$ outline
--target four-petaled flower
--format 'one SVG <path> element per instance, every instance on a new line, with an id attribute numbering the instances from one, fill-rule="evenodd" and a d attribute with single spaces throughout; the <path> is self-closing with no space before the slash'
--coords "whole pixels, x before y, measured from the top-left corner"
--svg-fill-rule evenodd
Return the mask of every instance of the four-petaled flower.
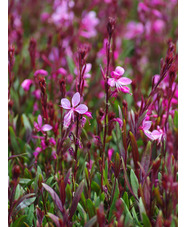
<path id="1" fill-rule="evenodd" d="M 53 127 L 51 125 L 47 124 L 44 124 L 42 127 L 42 118 L 40 114 L 38 117 L 38 123 L 34 122 L 34 127 L 36 128 L 37 132 L 41 131 L 43 133 L 46 131 L 48 131 L 52 129 Z"/>
<path id="2" fill-rule="evenodd" d="M 80 114 L 84 114 L 88 111 L 88 107 L 84 104 L 77 105 L 80 103 L 80 96 L 79 92 L 77 92 L 73 95 L 72 100 L 72 106 L 71 108 L 71 104 L 69 100 L 65 98 L 61 99 L 61 107 L 67 110 L 69 110 L 64 117 L 64 127 L 66 128 L 70 125 L 71 121 L 71 119 L 74 120 L 74 112 L 76 112 Z"/>
<path id="3" fill-rule="evenodd" d="M 111 77 L 113 77 L 108 79 L 108 84 L 112 87 L 116 87 L 118 91 L 122 91 L 123 93 L 127 93 L 132 94 L 128 91 L 130 91 L 130 88 L 125 85 L 128 85 L 132 83 L 132 80 L 128 78 L 124 77 L 121 76 L 123 75 L 125 71 L 123 67 L 117 66 L 114 71 L 111 72 Z"/>

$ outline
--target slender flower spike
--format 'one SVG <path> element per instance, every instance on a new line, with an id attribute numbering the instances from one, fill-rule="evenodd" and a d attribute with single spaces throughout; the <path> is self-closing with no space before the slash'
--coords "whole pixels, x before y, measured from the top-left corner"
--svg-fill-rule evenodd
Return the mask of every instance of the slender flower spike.
<path id="1" fill-rule="evenodd" d="M 69 100 L 65 98 L 61 99 L 61 107 L 67 110 L 69 110 L 64 117 L 64 127 L 66 128 L 70 125 L 71 121 L 71 119 L 74 120 L 74 112 L 76 112 L 80 114 L 84 114 L 88 111 L 88 107 L 84 104 L 79 104 L 80 102 L 80 96 L 79 92 L 77 92 L 73 95 L 72 100 L 72 106 L 71 108 L 71 104 Z"/>
<path id="2" fill-rule="evenodd" d="M 114 71 L 111 72 L 111 78 L 108 79 L 108 84 L 112 87 L 117 87 L 115 88 L 119 91 L 123 91 L 121 92 L 126 93 L 132 94 L 128 91 L 130 91 L 130 88 L 125 85 L 128 85 L 132 83 L 132 80 L 128 78 L 124 77 L 121 76 L 123 75 L 125 71 L 123 67 L 117 66 Z"/>
<path id="3" fill-rule="evenodd" d="M 42 127 L 42 118 L 40 114 L 38 117 L 38 123 L 34 122 L 34 126 L 38 133 L 40 130 L 43 134 L 45 131 L 48 131 L 52 129 L 53 127 L 51 125 L 47 124 L 44 124 Z"/>

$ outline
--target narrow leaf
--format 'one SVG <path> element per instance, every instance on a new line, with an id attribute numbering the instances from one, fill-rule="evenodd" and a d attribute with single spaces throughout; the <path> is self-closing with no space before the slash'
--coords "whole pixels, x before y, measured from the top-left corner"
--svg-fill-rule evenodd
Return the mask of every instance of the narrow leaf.
<path id="1" fill-rule="evenodd" d="M 138 163 L 139 159 L 139 155 L 137 143 L 135 137 L 132 133 L 133 132 L 129 132 L 130 140 L 131 140 L 132 152 L 133 159 L 135 168 L 135 171 L 137 175 L 137 176 L 139 180 L 139 177 L 137 173 L 138 173 L 138 167 L 139 169 Z"/>
<path id="2" fill-rule="evenodd" d="M 72 204 L 69 211 L 69 219 L 71 220 L 75 212 L 79 201 L 81 197 L 81 194 L 83 190 L 84 186 L 84 180 L 83 180 L 78 187 L 75 193 L 74 197 L 72 201 Z"/>
<path id="3" fill-rule="evenodd" d="M 93 227 L 95 223 L 96 225 L 97 221 L 97 216 L 92 217 L 87 223 L 86 223 L 84 227 Z"/>
<path id="4" fill-rule="evenodd" d="M 59 219 L 60 218 L 55 215 L 51 213 L 48 213 L 46 214 L 50 217 L 57 227 L 61 227 Z"/>
<path id="5" fill-rule="evenodd" d="M 51 187 L 44 183 L 42 183 L 43 186 L 48 193 L 49 191 L 49 193 L 51 196 L 54 202 L 61 212 L 63 212 L 63 208 L 62 203 L 58 195 L 57 194 Z"/>
<path id="6" fill-rule="evenodd" d="M 135 195 L 131 187 L 128 179 L 126 170 L 123 158 L 122 156 L 121 160 L 122 158 L 122 163 L 124 172 L 124 176 L 125 182 L 126 183 L 129 190 L 136 200 L 138 201 L 138 199 Z"/>
<path id="7" fill-rule="evenodd" d="M 132 188 L 134 193 L 137 198 L 138 198 L 138 191 L 139 185 L 138 180 L 133 170 L 134 169 L 131 169 L 130 174 L 130 179 Z"/>

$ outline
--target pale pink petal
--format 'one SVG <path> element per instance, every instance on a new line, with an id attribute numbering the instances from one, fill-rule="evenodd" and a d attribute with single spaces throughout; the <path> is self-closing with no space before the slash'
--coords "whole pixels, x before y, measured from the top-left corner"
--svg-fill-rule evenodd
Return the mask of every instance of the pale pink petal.
<path id="1" fill-rule="evenodd" d="M 61 106 L 65 109 L 71 109 L 71 105 L 69 100 L 65 98 L 61 99 Z"/>
<path id="2" fill-rule="evenodd" d="M 41 129 L 42 126 L 42 116 L 40 115 L 38 115 L 38 124 Z"/>
<path id="3" fill-rule="evenodd" d="M 77 92 L 73 95 L 72 100 L 72 105 L 73 107 L 77 106 L 80 102 L 80 96 L 79 92 Z"/>
<path id="4" fill-rule="evenodd" d="M 153 137 L 151 132 L 147 130 L 144 131 L 144 132 L 147 137 L 152 140 L 154 140 L 154 137 Z"/>
<path id="5" fill-rule="evenodd" d="M 88 111 L 88 107 L 84 104 L 81 104 L 75 108 L 75 111 L 79 113 L 79 114 L 83 114 L 87 112 Z"/>
<path id="6" fill-rule="evenodd" d="M 143 130 L 149 130 L 152 124 L 152 121 L 143 121 Z"/>
<path id="7" fill-rule="evenodd" d="M 112 87 L 114 87 L 116 83 L 115 79 L 111 78 L 108 79 L 108 84 Z"/>
<path id="8" fill-rule="evenodd" d="M 67 113 L 66 114 L 64 117 L 64 127 L 66 128 L 70 125 L 71 121 L 71 117 L 72 117 L 73 110 L 71 110 Z"/>
<path id="9" fill-rule="evenodd" d="M 91 68 L 92 68 L 92 64 L 91 63 L 87 63 L 86 65 L 85 74 L 89 72 L 90 72 Z"/>
<path id="10" fill-rule="evenodd" d="M 119 74 L 119 75 L 123 75 L 125 71 L 124 68 L 123 68 L 119 66 L 118 65 L 115 69 L 115 72 Z"/>
<path id="11" fill-rule="evenodd" d="M 47 124 L 43 125 L 41 129 L 43 130 L 41 131 L 48 131 L 52 129 L 54 127 L 50 126 L 52 125 Z"/>
<path id="12" fill-rule="evenodd" d="M 117 82 L 118 83 L 121 85 L 128 85 L 132 83 L 132 80 L 128 78 L 124 77 L 122 77 L 118 79 Z"/>
<path id="13" fill-rule="evenodd" d="M 39 127 L 38 123 L 34 122 L 34 126 L 37 131 L 40 131 L 40 127 Z"/>
<path id="14" fill-rule="evenodd" d="M 156 140 L 162 137 L 162 133 L 157 130 L 153 130 L 152 133 L 151 133 L 155 140 Z"/>

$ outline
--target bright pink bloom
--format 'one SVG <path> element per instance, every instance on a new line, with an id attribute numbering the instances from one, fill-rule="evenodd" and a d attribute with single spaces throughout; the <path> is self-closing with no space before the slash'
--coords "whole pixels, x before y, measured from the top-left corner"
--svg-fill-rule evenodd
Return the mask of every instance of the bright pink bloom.
<path id="1" fill-rule="evenodd" d="M 86 38 L 90 38 L 96 36 L 97 32 L 95 28 L 99 22 L 99 20 L 96 16 L 96 12 L 92 11 L 89 12 L 89 13 L 85 15 L 85 16 L 82 20 L 82 32 L 81 30 L 80 35 Z"/>
<path id="2" fill-rule="evenodd" d="M 52 129 L 53 127 L 51 125 L 47 124 L 44 124 L 42 127 L 42 118 L 40 114 L 38 117 L 38 123 L 34 122 L 34 127 L 36 128 L 37 132 L 41 131 L 43 133 L 46 131 L 48 131 Z"/>
<path id="3" fill-rule="evenodd" d="M 48 75 L 48 72 L 46 70 L 40 69 L 36 71 L 35 71 L 34 75 L 35 77 L 39 75 L 46 76 Z"/>
<path id="4" fill-rule="evenodd" d="M 116 87 L 118 91 L 122 91 L 124 93 L 129 93 L 130 95 L 130 88 L 125 86 L 126 85 L 128 85 L 132 83 L 132 80 L 128 78 L 124 77 L 121 76 L 123 75 L 125 71 L 123 67 L 117 66 L 115 70 L 111 72 L 111 77 L 113 77 L 108 79 L 108 84 L 112 87 Z"/>
<path id="5" fill-rule="evenodd" d="M 108 160 L 111 161 L 112 155 L 114 151 L 113 149 L 109 149 L 108 152 Z"/>
<path id="6" fill-rule="evenodd" d="M 33 81 L 29 79 L 25 79 L 22 83 L 21 85 L 24 90 L 24 91 L 28 91 L 29 90 L 31 85 L 33 82 Z"/>
<path id="7" fill-rule="evenodd" d="M 66 114 L 64 118 L 64 127 L 67 128 L 70 124 L 72 118 L 74 121 L 74 112 L 76 112 L 80 114 L 84 114 L 88 111 L 88 107 L 84 104 L 77 105 L 80 103 L 80 96 L 79 92 L 77 92 L 73 95 L 72 100 L 72 106 L 71 108 L 71 104 L 69 100 L 65 98 L 61 99 L 61 107 L 65 109 L 69 110 Z"/>

